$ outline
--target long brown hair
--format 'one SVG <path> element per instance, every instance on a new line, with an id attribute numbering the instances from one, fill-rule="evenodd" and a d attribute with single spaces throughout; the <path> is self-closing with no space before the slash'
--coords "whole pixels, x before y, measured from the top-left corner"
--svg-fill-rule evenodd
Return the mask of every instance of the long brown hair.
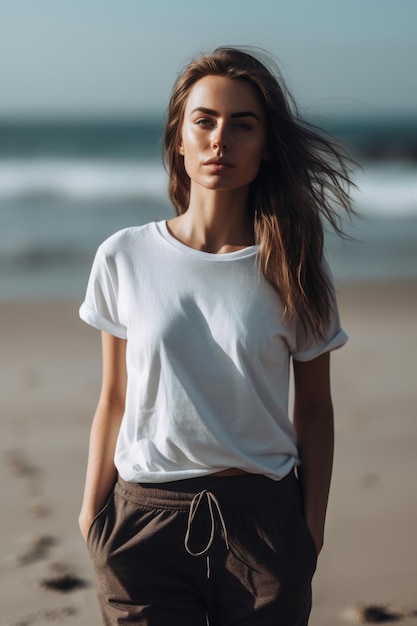
<path id="1" fill-rule="evenodd" d="M 169 195 L 178 215 L 184 213 L 188 208 L 190 193 L 190 180 L 185 170 L 183 156 L 179 154 L 184 109 L 191 88 L 200 79 L 208 75 L 219 75 L 248 82 L 254 87 L 266 112 L 268 160 L 262 162 L 258 175 L 250 185 L 248 209 L 253 217 L 255 240 L 259 247 L 259 263 L 265 277 L 277 290 L 284 304 L 285 317 L 299 316 L 305 328 L 310 327 L 316 336 L 321 336 L 330 319 L 332 308 L 331 288 L 328 277 L 322 266 L 323 244 L 323 215 L 338 233 L 342 235 L 337 208 L 352 212 L 349 194 L 350 179 L 347 165 L 350 160 L 338 146 L 314 126 L 300 119 L 295 103 L 285 86 L 277 70 L 270 70 L 265 60 L 237 48 L 219 47 L 211 54 L 200 56 L 189 64 L 179 76 L 173 88 L 168 110 L 168 116 L 164 140 L 164 157 L 169 176 Z"/>

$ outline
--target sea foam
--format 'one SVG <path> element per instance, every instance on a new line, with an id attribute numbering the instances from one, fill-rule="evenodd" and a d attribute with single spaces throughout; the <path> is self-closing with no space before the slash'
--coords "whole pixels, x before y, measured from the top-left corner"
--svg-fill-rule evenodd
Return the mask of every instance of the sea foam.
<path id="1" fill-rule="evenodd" d="M 163 203 L 167 196 L 167 174 L 159 161 L 128 160 L 70 159 L 39 159 L 30 159 L 0 160 L 0 199 L 26 199 L 53 198 L 72 201 L 119 200 L 125 201 L 145 199 Z M 417 166 L 413 163 L 384 163 L 364 165 L 363 170 L 355 173 L 354 180 L 358 188 L 352 191 L 352 197 L 358 210 L 365 214 L 386 216 L 417 215 Z"/>

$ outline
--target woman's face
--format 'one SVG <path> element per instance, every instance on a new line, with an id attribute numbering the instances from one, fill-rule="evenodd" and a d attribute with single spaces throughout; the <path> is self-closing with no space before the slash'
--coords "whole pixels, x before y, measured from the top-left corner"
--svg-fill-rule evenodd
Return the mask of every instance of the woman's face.
<path id="1" fill-rule="evenodd" d="M 207 189 L 222 191 L 230 191 L 249 186 L 256 176 L 266 151 L 266 124 L 265 113 L 255 89 L 247 82 L 231 79 L 223 76 L 209 75 L 196 82 L 190 91 L 185 107 L 179 151 L 184 157 L 184 165 L 192 185 L 198 185 Z"/>

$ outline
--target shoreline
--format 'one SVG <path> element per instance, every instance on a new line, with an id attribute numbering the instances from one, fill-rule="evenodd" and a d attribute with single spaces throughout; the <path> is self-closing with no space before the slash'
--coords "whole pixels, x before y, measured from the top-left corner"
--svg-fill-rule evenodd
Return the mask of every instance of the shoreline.
<path id="1" fill-rule="evenodd" d="M 93 571 L 76 524 L 84 479 L 89 429 L 100 386 L 100 334 L 78 320 L 79 301 L 74 298 L 0 301 L 2 344 L 1 411 L 2 423 L 0 484 L 3 496 L 0 541 L 0 623 L 15 626 L 58 622 L 76 626 L 99 626 L 100 620 L 95 597 Z M 415 370 L 417 303 L 417 281 L 337 282 L 341 322 L 350 337 L 347 345 L 332 355 L 332 381 L 336 427 L 336 451 L 325 543 L 314 582 L 314 602 L 310 626 L 341 626 L 350 623 L 346 611 L 354 605 L 390 604 L 404 611 L 416 611 L 417 551 L 415 536 L 417 509 L 413 479 L 417 469 L 416 454 L 417 436 Z M 415 618 L 405 617 L 399 621 L 404 626 L 416 624 Z"/>

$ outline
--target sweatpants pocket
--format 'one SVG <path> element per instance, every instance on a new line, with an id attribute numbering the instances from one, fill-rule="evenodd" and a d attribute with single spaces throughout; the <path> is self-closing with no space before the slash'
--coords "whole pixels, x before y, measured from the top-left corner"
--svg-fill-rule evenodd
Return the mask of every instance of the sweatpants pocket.
<path id="1" fill-rule="evenodd" d="M 105 504 L 102 508 L 97 514 L 94 518 L 91 524 L 87 534 L 87 539 L 86 541 L 87 547 L 91 555 L 93 546 L 100 534 L 100 526 L 102 529 L 103 525 L 102 522 L 105 517 L 107 511 L 114 498 L 114 494 L 113 489 Z"/>

